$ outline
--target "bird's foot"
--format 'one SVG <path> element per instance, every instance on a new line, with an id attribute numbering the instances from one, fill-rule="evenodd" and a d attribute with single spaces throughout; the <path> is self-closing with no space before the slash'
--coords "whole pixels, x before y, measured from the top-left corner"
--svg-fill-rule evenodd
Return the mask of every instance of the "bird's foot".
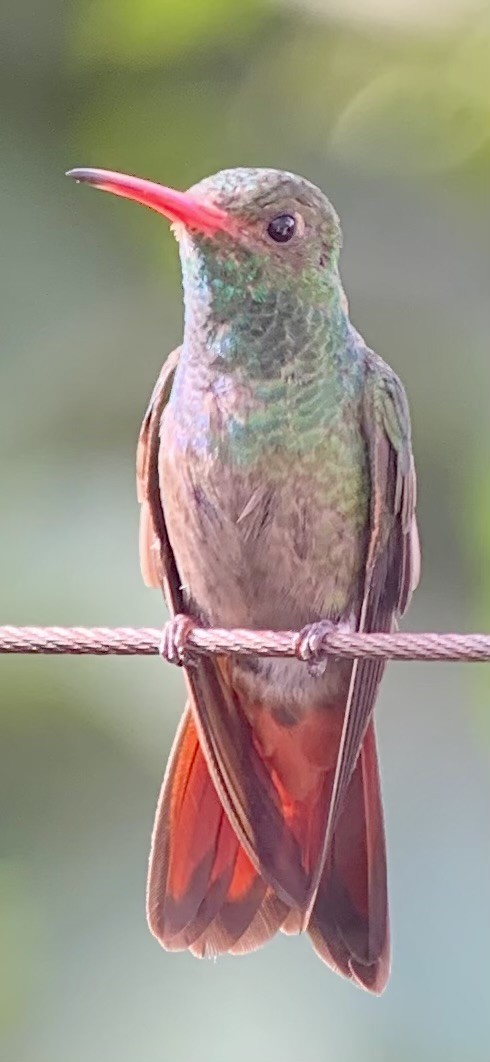
<path id="1" fill-rule="evenodd" d="M 189 655 L 187 644 L 189 635 L 196 626 L 195 622 L 190 616 L 183 614 L 178 614 L 171 618 L 167 623 L 163 629 L 159 649 L 159 654 L 163 659 L 172 664 L 179 666 L 188 666 L 191 662 Z"/>
<path id="2" fill-rule="evenodd" d="M 337 622 L 325 619 L 308 625 L 301 630 L 296 638 L 295 650 L 296 656 L 307 664 L 309 674 L 314 677 L 322 677 L 328 668 L 329 658 L 325 653 L 324 644 L 324 639 L 333 633 L 351 633 L 354 628 L 351 620 L 344 620 Z"/>

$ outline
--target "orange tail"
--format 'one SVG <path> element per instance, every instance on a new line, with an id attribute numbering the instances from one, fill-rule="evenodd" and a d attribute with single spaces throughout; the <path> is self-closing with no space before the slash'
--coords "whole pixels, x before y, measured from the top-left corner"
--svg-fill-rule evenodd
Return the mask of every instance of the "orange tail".
<path id="1" fill-rule="evenodd" d="M 201 750 L 192 714 L 188 707 L 178 731 L 157 810 L 149 869 L 147 908 L 150 929 L 167 950 L 189 949 L 198 956 L 249 951 L 261 946 L 281 928 L 288 933 L 298 933 L 304 924 L 304 912 L 283 903 L 250 862 L 223 810 Z M 380 992 L 386 983 L 389 965 L 389 946 L 384 835 L 374 732 L 371 723 L 346 797 L 308 926 L 314 949 L 328 965 L 373 992 Z M 333 772 L 326 771 L 314 804 L 295 802 L 283 811 L 289 818 L 294 811 L 291 825 L 296 836 L 302 840 L 303 859 L 309 864 L 321 847 L 321 832 L 325 825 Z"/>
<path id="2" fill-rule="evenodd" d="M 147 913 L 150 929 L 167 951 L 188 949 L 198 956 L 254 950 L 275 934 L 287 916 L 288 910 L 258 874 L 238 841 L 221 805 L 201 750 L 191 712 L 187 707 L 175 741 L 157 809 L 150 859 L 147 896 Z"/>
<path id="3" fill-rule="evenodd" d="M 315 950 L 322 959 L 339 972 L 373 993 L 382 993 L 389 976 L 390 952 L 384 826 L 374 728 L 371 722 L 366 735 L 335 831 L 331 852 L 324 869 L 308 928 Z"/>

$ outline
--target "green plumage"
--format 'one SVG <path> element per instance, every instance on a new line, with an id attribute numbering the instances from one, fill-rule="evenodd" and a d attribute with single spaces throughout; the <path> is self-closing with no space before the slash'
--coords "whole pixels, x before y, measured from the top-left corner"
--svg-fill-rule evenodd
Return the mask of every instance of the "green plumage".
<path id="1" fill-rule="evenodd" d="M 273 209 L 302 210 L 306 217 L 322 208 L 320 222 L 298 247 L 262 247 L 263 220 L 257 237 L 239 242 L 226 235 L 219 240 L 185 232 L 180 240 L 185 296 L 185 328 L 183 348 L 170 403 L 173 445 L 185 450 L 185 464 L 190 465 L 208 502 L 237 517 L 237 496 L 244 505 L 261 484 L 275 497 L 278 512 L 284 507 L 284 493 L 308 510 L 302 517 L 305 539 L 302 572 L 298 574 L 298 594 L 301 599 L 313 576 L 305 574 L 308 566 L 317 579 L 325 565 L 336 572 L 331 600 L 321 600 L 323 611 L 338 616 L 350 606 L 363 561 L 370 489 L 366 441 L 362 428 L 362 405 L 366 366 L 366 347 L 350 324 L 338 270 L 340 231 L 334 211 L 324 196 L 305 181 L 282 174 L 276 188 L 271 189 L 271 170 L 261 178 L 275 195 L 286 196 Z M 258 203 L 255 197 L 252 204 L 241 203 L 241 217 L 253 225 Z M 251 187 L 248 178 L 243 188 L 234 172 L 236 202 Z M 268 618 L 283 626 L 295 620 L 284 611 Z M 255 586 L 254 567 L 247 559 L 249 580 Z M 206 614 L 213 603 L 202 603 Z M 202 182 L 209 191 L 213 179 Z M 274 519 L 272 504 L 267 518 Z"/>

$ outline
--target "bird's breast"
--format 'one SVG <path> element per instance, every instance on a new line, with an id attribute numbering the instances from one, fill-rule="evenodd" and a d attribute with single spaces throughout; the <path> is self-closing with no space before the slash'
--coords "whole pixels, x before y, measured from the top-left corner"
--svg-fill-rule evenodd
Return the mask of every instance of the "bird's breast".
<path id="1" fill-rule="evenodd" d="M 213 625 L 282 628 L 296 628 L 325 616 L 341 617 L 356 606 L 366 545 L 369 486 L 366 449 L 359 422 L 350 412 L 315 427 L 307 446 L 288 410 L 272 411 L 275 430 L 267 427 L 267 410 L 257 405 L 245 384 L 232 387 L 223 380 L 206 390 L 191 417 L 171 401 L 164 414 L 161 434 L 160 483 L 168 532 L 187 599 L 202 618 Z"/>

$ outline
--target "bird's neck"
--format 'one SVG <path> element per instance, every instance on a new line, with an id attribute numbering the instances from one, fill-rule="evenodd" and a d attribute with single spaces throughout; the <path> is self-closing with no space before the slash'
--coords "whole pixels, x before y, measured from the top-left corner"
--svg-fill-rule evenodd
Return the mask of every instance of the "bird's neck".
<path id="1" fill-rule="evenodd" d="M 250 260 L 247 275 L 236 275 L 229 264 L 213 261 L 211 267 L 195 258 L 184 262 L 185 324 L 182 354 L 172 394 L 184 432 L 191 433 L 198 446 L 206 449 L 211 443 L 212 431 L 203 410 L 208 406 L 202 397 L 211 391 L 221 411 L 220 422 L 223 445 L 235 460 L 255 460 L 257 448 L 276 438 L 283 450 L 291 447 L 307 451 L 313 447 L 325 426 L 341 420 L 347 402 L 357 400 L 360 382 L 360 361 L 357 335 L 349 322 L 347 306 L 338 273 L 320 279 L 302 277 L 298 284 L 267 277 L 261 262 Z"/>
<path id="2" fill-rule="evenodd" d="M 185 311 L 184 334 L 184 359 L 199 362 L 210 375 L 242 374 L 249 380 L 263 384 L 290 376 L 292 368 L 303 369 L 309 376 L 318 366 L 324 373 L 328 362 L 334 363 L 340 351 L 345 351 L 350 328 L 345 299 L 337 270 L 321 276 L 316 272 L 296 278 L 289 276 L 270 276 L 261 258 L 251 255 L 242 261 L 203 254 L 196 248 L 183 258 Z"/>

